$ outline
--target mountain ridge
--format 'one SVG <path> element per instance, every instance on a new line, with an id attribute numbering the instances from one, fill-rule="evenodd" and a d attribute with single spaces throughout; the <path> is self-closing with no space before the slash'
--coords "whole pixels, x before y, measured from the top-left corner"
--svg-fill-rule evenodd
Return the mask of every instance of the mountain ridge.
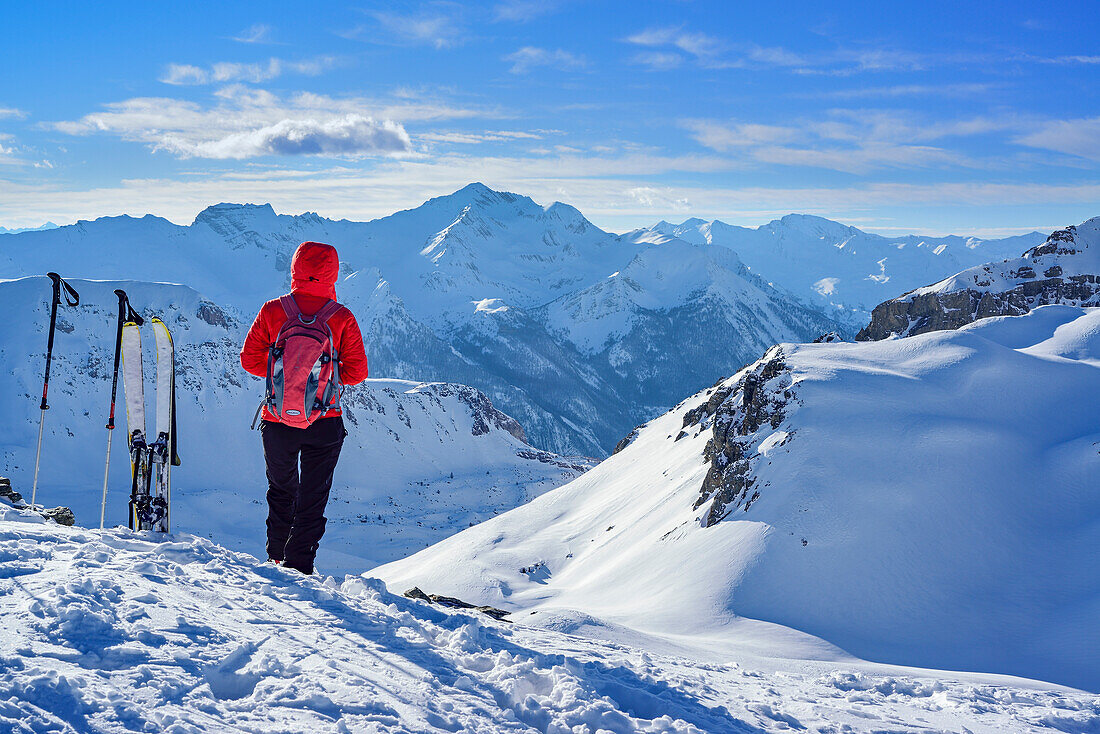
<path id="1" fill-rule="evenodd" d="M 149 216 L 106 218 L 43 232 L 15 235 L 0 242 L 0 277 L 13 277 L 55 270 L 67 262 L 66 274 L 89 278 L 171 281 L 190 285 L 241 320 L 289 287 L 289 263 L 295 247 L 303 240 L 328 241 L 342 253 L 339 298 L 355 312 L 370 339 L 373 374 L 418 381 L 451 381 L 475 385 L 524 426 L 535 446 L 565 454 L 606 455 L 628 429 L 678 400 L 685 384 L 698 388 L 739 367 L 768 342 L 808 339 L 843 327 L 792 296 L 750 275 L 735 259 L 718 257 L 693 244 L 674 245 L 694 267 L 694 278 L 677 280 L 677 265 L 659 254 L 660 245 L 638 245 L 596 227 L 575 208 L 557 201 L 544 207 L 528 197 L 473 184 L 410 209 L 368 222 L 333 221 L 316 215 L 278 215 L 269 204 L 217 204 L 203 210 L 189 226 Z M 628 268 L 635 277 L 636 297 L 618 298 L 591 287 Z M 655 343 L 675 349 L 698 342 L 718 346 L 685 365 L 666 353 L 646 358 Z M 612 317 L 591 330 L 590 314 L 559 308 L 563 300 L 584 292 L 588 308 Z M 639 395 L 636 384 L 652 385 L 654 389 Z"/>

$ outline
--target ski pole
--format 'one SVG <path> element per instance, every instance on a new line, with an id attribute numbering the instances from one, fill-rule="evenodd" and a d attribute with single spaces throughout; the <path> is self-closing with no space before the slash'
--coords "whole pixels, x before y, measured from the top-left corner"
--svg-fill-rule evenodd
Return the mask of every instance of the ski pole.
<path id="1" fill-rule="evenodd" d="M 79 295 L 73 288 L 56 273 L 50 272 L 48 276 L 52 282 L 52 295 L 50 325 L 49 329 L 44 381 L 42 396 L 40 406 L 40 422 L 37 445 L 34 478 L 32 486 L 32 499 L 31 506 L 35 505 L 44 423 L 45 411 L 49 408 L 47 400 L 49 378 L 56 323 L 57 308 L 61 301 L 61 287 L 64 286 L 66 292 L 65 299 L 69 306 L 74 307 L 79 304 Z"/>
<path id="2" fill-rule="evenodd" d="M 121 353 L 121 345 L 123 325 L 126 321 L 132 321 L 140 326 L 144 321 L 132 308 L 128 300 L 127 294 L 121 288 L 114 291 L 119 301 L 119 308 L 114 346 L 114 360 L 109 417 L 106 426 L 108 433 L 107 450 L 103 485 L 101 509 L 101 530 L 105 524 L 105 512 L 111 451 L 114 423 L 118 377 Z"/>

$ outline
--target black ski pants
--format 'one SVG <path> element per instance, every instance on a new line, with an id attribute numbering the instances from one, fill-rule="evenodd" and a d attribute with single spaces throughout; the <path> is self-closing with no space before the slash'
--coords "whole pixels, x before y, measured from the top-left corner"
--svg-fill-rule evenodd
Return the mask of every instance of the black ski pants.
<path id="1" fill-rule="evenodd" d="M 316 420 L 309 428 L 301 429 L 270 421 L 263 421 L 261 427 L 268 482 L 267 552 L 270 559 L 283 561 L 284 565 L 307 574 L 312 573 L 317 549 L 326 525 L 324 513 L 329 497 L 334 472 L 346 433 L 341 416 Z"/>

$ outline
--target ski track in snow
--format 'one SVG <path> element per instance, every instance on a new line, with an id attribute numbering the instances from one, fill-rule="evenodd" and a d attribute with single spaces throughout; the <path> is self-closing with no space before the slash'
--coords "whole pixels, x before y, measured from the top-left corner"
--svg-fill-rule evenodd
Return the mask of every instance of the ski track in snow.
<path id="1" fill-rule="evenodd" d="M 871 675 L 841 668 L 824 675 L 757 671 L 734 664 L 705 663 L 441 609 L 391 594 L 379 580 L 350 576 L 343 581 L 300 576 L 193 536 L 70 529 L 3 507 L 0 511 L 0 730 L 18 732 L 546 732 L 550 734 L 613 732 L 928 731 L 1100 731 L 1100 696 L 1039 684 L 1032 688 L 961 683 L 927 678 Z"/>

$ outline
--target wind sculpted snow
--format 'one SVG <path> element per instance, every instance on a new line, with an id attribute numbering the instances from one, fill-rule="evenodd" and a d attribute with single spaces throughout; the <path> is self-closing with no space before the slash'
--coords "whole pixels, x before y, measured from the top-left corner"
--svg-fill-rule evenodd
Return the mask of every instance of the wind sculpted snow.
<path id="1" fill-rule="evenodd" d="M 960 329 L 872 343 L 781 344 L 760 361 L 641 427 L 630 443 L 586 475 L 525 505 L 373 572 L 395 586 L 414 585 L 598 635 L 619 626 L 736 655 L 766 654 L 834 660 L 839 648 L 861 658 L 905 665 L 1016 674 L 1100 691 L 1100 556 L 1100 497 L 1096 478 L 1100 476 L 1100 309 L 1045 305 L 1023 316 L 985 319 Z"/>
<path id="2" fill-rule="evenodd" d="M 1020 681 L 874 672 L 846 665 L 784 670 L 708 662 L 494 620 L 480 615 L 446 611 L 394 595 L 377 579 L 304 577 L 185 533 L 168 536 L 63 528 L 0 505 L 0 709 L 0 729 L 16 732 L 282 732 L 469 733 L 540 732 L 547 734 L 726 734 L 799 730 L 1033 732 L 1094 730 L 1100 723 L 1100 701 L 1096 696 Z"/>

